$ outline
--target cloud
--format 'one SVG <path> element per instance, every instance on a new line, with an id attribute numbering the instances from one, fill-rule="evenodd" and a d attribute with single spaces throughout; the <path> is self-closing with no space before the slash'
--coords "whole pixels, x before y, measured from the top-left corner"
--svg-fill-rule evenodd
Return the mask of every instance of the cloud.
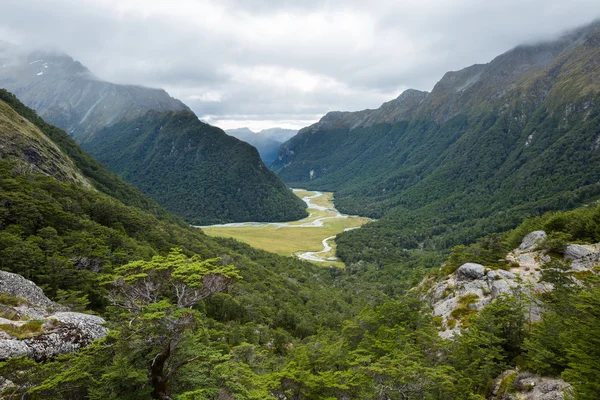
<path id="1" fill-rule="evenodd" d="M 429 91 L 444 72 L 487 61 L 520 43 L 548 38 L 600 17 L 600 3 L 596 0 L 506 0 L 502 2 L 477 0 L 371 0 L 310 0 L 288 1 L 258 0 L 181 0 L 174 2 L 155 0 L 22 0 L 4 4 L 0 21 L 0 38 L 23 45 L 59 47 L 88 67 L 99 77 L 116 82 L 162 87 L 188 104 L 200 116 L 212 123 L 228 128 L 250 124 L 254 130 L 276 125 L 297 128 L 309 124 L 330 110 L 354 110 L 376 107 L 410 87 Z"/>

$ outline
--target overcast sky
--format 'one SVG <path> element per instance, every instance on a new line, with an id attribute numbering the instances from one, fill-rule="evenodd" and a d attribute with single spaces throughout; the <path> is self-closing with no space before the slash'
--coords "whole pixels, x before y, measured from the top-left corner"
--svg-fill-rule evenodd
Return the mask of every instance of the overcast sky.
<path id="1" fill-rule="evenodd" d="M 98 76 L 109 81 L 161 87 L 190 106 L 202 119 L 225 129 L 246 126 L 256 130 L 271 127 L 301 128 L 317 120 L 328 111 L 374 108 L 398 95 L 406 88 L 430 90 L 445 72 L 484 62 L 521 43 L 542 40 L 600 17 L 600 0 L 218 0 L 0 0 L 0 39 L 15 43 L 59 48 L 83 63 Z"/>

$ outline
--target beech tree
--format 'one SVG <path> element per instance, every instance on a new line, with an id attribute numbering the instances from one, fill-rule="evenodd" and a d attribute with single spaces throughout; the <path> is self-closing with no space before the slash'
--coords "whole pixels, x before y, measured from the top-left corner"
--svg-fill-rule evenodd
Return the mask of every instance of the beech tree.
<path id="1" fill-rule="evenodd" d="M 128 320 L 125 333 L 131 338 L 130 345 L 147 350 L 149 380 L 152 388 L 151 398 L 169 400 L 170 385 L 175 375 L 182 367 L 200 359 L 201 355 L 186 358 L 177 353 L 189 333 L 195 327 L 199 314 L 194 308 L 202 301 L 219 292 L 225 291 L 233 279 L 241 278 L 234 267 L 221 265 L 221 258 L 203 260 L 198 256 L 188 257 L 175 248 L 166 256 L 155 256 L 149 261 L 136 261 L 117 268 L 110 281 L 109 301 L 123 312 L 122 316 Z"/>

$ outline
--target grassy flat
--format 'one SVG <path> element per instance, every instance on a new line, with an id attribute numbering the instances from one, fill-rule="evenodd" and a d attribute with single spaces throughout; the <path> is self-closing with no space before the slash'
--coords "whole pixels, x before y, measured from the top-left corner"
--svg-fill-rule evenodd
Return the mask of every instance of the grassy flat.
<path id="1" fill-rule="evenodd" d="M 282 255 L 299 255 L 305 252 L 316 252 L 324 250 L 322 242 L 325 238 L 337 235 L 347 229 L 361 226 L 367 223 L 371 219 L 354 216 L 341 217 L 334 207 L 332 193 L 323 193 L 322 195 L 314 198 L 310 203 L 320 207 L 326 207 L 332 210 L 320 210 L 309 205 L 308 211 L 310 215 L 306 219 L 280 224 L 267 224 L 260 226 L 243 226 L 227 227 L 219 226 L 202 228 L 207 235 L 234 238 L 255 247 Z M 335 256 L 335 241 L 330 239 L 329 244 L 332 248 L 330 252 L 318 254 L 319 258 L 327 259 Z M 294 192 L 298 197 L 303 198 L 317 195 L 319 193 L 303 190 L 298 190 Z M 321 266 L 333 265 L 344 266 L 339 262 L 318 262 Z"/>

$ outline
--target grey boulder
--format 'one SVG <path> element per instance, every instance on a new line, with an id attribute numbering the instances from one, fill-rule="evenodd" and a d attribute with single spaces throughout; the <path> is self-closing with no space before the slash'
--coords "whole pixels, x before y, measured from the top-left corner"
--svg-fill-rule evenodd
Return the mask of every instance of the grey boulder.
<path id="1" fill-rule="evenodd" d="M 547 236 L 546 231 L 534 231 L 525 236 L 517 250 L 519 252 L 528 252 L 536 250 L 543 242 Z"/>
<path id="2" fill-rule="evenodd" d="M 456 272 L 456 276 L 457 280 L 473 280 L 482 278 L 485 274 L 485 267 L 482 265 L 474 263 L 466 263 L 460 266 Z"/>

